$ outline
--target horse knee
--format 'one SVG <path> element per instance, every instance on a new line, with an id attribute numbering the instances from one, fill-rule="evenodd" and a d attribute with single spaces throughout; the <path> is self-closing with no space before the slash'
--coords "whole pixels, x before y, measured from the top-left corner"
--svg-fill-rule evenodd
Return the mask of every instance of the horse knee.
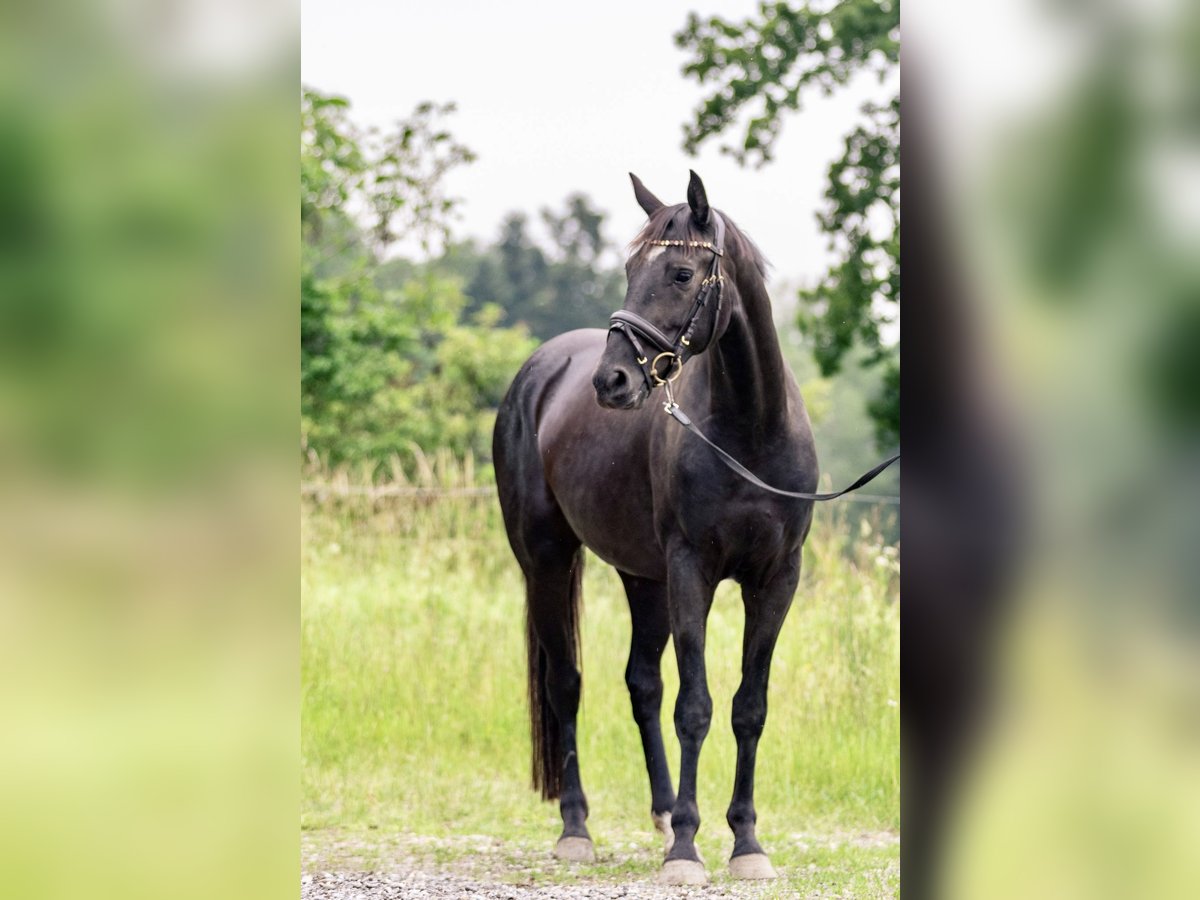
<path id="1" fill-rule="evenodd" d="M 711 720 L 712 710 L 712 702 L 709 692 L 685 694 L 681 691 L 675 710 L 675 722 L 677 733 L 682 741 L 701 742 L 707 734 Z"/>
<path id="2" fill-rule="evenodd" d="M 656 716 L 661 707 L 663 692 L 663 686 L 660 673 L 655 669 L 631 665 L 626 671 L 625 679 L 630 696 L 635 718 L 640 719 L 649 716 Z"/>
<path id="3" fill-rule="evenodd" d="M 755 738 L 761 735 L 765 725 L 767 711 L 766 698 L 757 692 L 743 693 L 740 689 L 733 702 L 732 715 L 732 727 L 736 738 Z"/>

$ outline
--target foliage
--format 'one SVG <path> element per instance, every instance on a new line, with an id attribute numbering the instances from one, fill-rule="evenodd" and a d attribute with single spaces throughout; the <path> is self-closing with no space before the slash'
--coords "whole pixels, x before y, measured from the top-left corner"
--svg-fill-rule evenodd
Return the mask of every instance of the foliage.
<path id="1" fill-rule="evenodd" d="M 693 55 L 683 72 L 713 87 L 685 129 L 685 148 L 692 153 L 706 140 L 729 131 L 746 118 L 741 140 L 721 147 L 741 164 L 763 165 L 771 160 L 785 112 L 800 110 L 802 100 L 811 89 L 830 94 L 861 71 L 875 73 L 881 80 L 899 64 L 899 4 L 893 0 L 844 0 L 826 7 L 811 3 L 762 2 L 755 17 L 739 23 L 691 14 L 675 42 Z M 883 327 L 895 322 L 899 299 L 899 96 L 887 103 L 863 106 L 863 121 L 845 138 L 843 154 L 830 165 L 825 196 L 828 205 L 817 217 L 836 257 L 815 288 L 800 293 L 808 308 L 798 317 L 801 328 L 813 338 L 815 358 L 826 376 L 836 373 L 856 342 L 869 349 L 864 364 L 881 369 L 883 389 L 868 405 L 881 445 L 896 443 L 899 430 L 899 353 L 884 340 Z"/>
<path id="2" fill-rule="evenodd" d="M 871 434 L 874 424 L 869 408 L 873 395 L 879 388 L 877 372 L 863 366 L 864 349 L 860 346 L 851 350 L 841 371 L 834 377 L 823 377 L 811 353 L 811 344 L 799 334 L 794 325 L 795 314 L 784 305 L 775 312 L 777 317 L 791 325 L 779 325 L 782 350 L 799 383 L 814 433 L 824 489 L 834 489 L 848 484 L 879 461 L 879 448 L 864 436 Z M 894 468 L 886 471 L 864 491 L 868 494 L 896 496 L 899 492 L 899 471 Z M 846 499 L 838 503 L 859 506 L 857 499 Z"/>
<path id="3" fill-rule="evenodd" d="M 534 346 L 522 328 L 499 328 L 500 311 L 494 305 L 478 304 L 469 316 L 461 280 L 410 267 L 404 279 L 380 279 L 382 250 L 399 237 L 415 237 L 426 250 L 447 238 L 455 201 L 444 194 L 443 177 L 450 169 L 473 159 L 470 151 L 455 142 L 436 120 L 453 109 L 422 104 L 389 135 L 359 131 L 348 119 L 348 101 L 305 90 L 301 106 L 301 214 L 303 245 L 301 288 L 301 353 L 302 427 L 306 449 L 331 463 L 353 460 L 381 465 L 394 455 L 411 456 L 415 448 L 447 447 L 455 452 L 487 453 L 492 415 L 512 374 Z"/>
<path id="4" fill-rule="evenodd" d="M 326 216 L 341 211 L 362 182 L 367 165 L 360 146 L 358 132 L 348 118 L 349 101 L 340 97 L 323 95 L 304 88 L 301 98 L 301 222 L 304 236 L 309 237 L 319 232 Z"/>
<path id="5" fill-rule="evenodd" d="M 449 236 L 449 222 L 459 201 L 446 195 L 442 179 L 452 168 L 474 161 L 475 155 L 440 126 L 439 119 L 454 112 L 455 104 L 420 103 L 409 118 L 398 122 L 393 131 L 384 133 L 374 128 L 362 131 L 349 120 L 349 100 L 304 89 L 301 100 L 301 221 L 306 237 L 318 237 L 327 218 L 346 219 L 351 203 L 358 203 L 370 218 L 369 236 L 381 250 L 401 236 L 415 236 L 425 250 Z"/>
<path id="6" fill-rule="evenodd" d="M 549 241 L 539 243 L 531 232 L 530 221 L 523 213 L 513 212 L 503 220 L 496 242 L 482 249 L 468 243 L 451 248 L 438 265 L 463 277 L 471 311 L 493 302 L 505 311 L 505 323 L 524 324 L 535 337 L 543 340 L 576 328 L 603 327 L 612 311 L 623 303 L 624 275 L 619 266 L 612 264 L 614 249 L 603 234 L 604 217 L 583 194 L 569 195 L 561 213 L 544 207 L 539 214 Z"/>
<path id="7" fill-rule="evenodd" d="M 380 266 L 377 281 L 383 286 L 399 285 L 421 270 L 461 280 L 468 301 L 465 312 L 469 316 L 492 304 L 503 310 L 503 323 L 524 326 L 541 341 L 573 329 L 604 326 L 611 312 L 623 302 L 624 278 L 614 247 L 603 233 L 604 214 L 595 209 L 586 195 L 575 193 L 566 198 L 561 212 L 544 207 L 539 215 L 545 237 L 538 239 L 526 213 L 512 212 L 503 219 L 495 241 L 483 247 L 471 240 L 448 244 L 441 255 L 422 264 L 395 258 Z"/>
<path id="8" fill-rule="evenodd" d="M 457 283 L 427 276 L 414 279 L 387 300 L 366 277 L 348 292 L 326 293 L 306 282 L 303 290 L 310 307 L 320 305 L 328 317 L 331 304 L 358 303 L 352 313 L 348 304 L 326 320 L 330 327 L 318 335 L 333 345 L 327 353 L 301 346 L 307 361 L 302 371 L 304 406 L 302 410 L 308 445 L 327 461 L 370 460 L 382 463 L 396 453 L 409 458 L 416 448 L 447 447 L 455 452 L 488 453 L 493 412 L 518 365 L 534 348 L 523 330 L 498 328 L 499 309 L 489 306 L 465 323 L 458 319 L 466 301 Z"/>

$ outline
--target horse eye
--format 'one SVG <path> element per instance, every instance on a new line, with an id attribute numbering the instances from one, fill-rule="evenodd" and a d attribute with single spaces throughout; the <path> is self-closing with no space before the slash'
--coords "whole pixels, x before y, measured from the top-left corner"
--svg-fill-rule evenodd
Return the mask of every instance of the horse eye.
<path id="1" fill-rule="evenodd" d="M 675 274 L 675 282 L 681 284 L 686 284 L 692 279 L 693 274 L 690 270 L 682 269 Z"/>

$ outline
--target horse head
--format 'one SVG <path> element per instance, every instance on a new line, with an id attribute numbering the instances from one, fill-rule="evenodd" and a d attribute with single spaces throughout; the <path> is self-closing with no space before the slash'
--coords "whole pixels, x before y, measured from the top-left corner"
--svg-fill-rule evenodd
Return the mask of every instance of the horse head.
<path id="1" fill-rule="evenodd" d="M 635 197 L 649 220 L 631 243 L 626 266 L 628 285 L 624 306 L 612 316 L 607 344 L 592 377 L 598 404 L 611 409 L 641 408 L 655 386 L 676 377 L 686 360 L 705 351 L 724 333 L 737 297 L 732 275 L 738 261 L 726 246 L 727 221 L 709 206 L 703 182 L 693 170 L 689 183 L 686 203 L 668 206 L 656 197 L 631 173 Z"/>

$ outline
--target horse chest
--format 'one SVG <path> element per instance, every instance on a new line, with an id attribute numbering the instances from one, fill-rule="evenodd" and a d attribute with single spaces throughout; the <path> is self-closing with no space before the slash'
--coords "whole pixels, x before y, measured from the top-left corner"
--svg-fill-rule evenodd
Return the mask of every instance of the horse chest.
<path id="1" fill-rule="evenodd" d="M 798 511 L 786 509 L 783 505 L 760 497 L 753 500 L 729 499 L 724 502 L 704 504 L 699 515 L 689 515 L 679 523 L 688 544 L 724 576 L 772 565 L 800 545 L 803 534 L 803 515 Z"/>

